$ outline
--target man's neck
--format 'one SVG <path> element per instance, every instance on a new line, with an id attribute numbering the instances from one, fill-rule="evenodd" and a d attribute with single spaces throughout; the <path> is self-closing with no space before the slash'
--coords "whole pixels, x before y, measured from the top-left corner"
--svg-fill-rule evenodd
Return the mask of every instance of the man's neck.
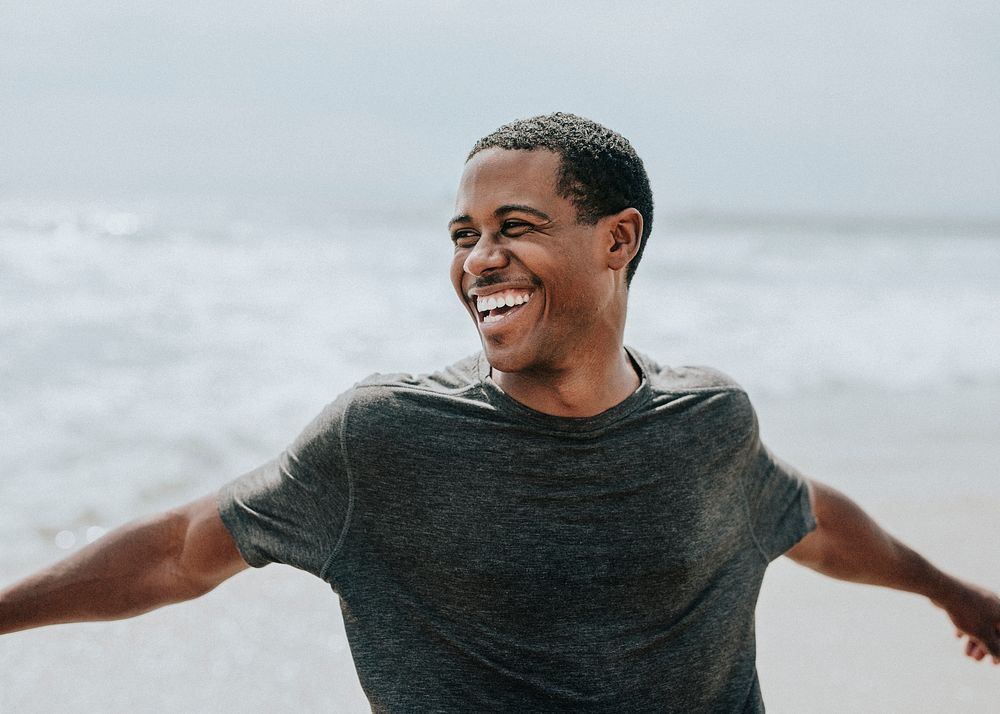
<path id="1" fill-rule="evenodd" d="M 543 373 L 531 372 L 507 373 L 492 369 L 491 374 L 494 381 L 506 394 L 527 407 L 549 415 L 569 417 L 586 417 L 593 416 L 613 407 L 625 400 L 640 386 L 640 376 L 624 348 L 619 348 L 617 356 L 613 359 L 597 360 L 586 360 L 575 364 L 569 369 L 547 371 Z"/>

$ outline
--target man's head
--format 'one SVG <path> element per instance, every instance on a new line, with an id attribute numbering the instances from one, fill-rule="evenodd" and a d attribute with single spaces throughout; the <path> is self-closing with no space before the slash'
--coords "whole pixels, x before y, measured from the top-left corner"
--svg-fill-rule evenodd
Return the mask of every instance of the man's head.
<path id="1" fill-rule="evenodd" d="M 548 115 L 537 116 L 508 123 L 476 142 L 467 159 L 472 159 L 477 153 L 490 148 L 531 151 L 541 149 L 553 152 L 560 158 L 557 189 L 562 196 L 571 200 L 577 209 L 577 218 L 581 223 L 594 224 L 600 217 L 616 213 L 627 207 L 637 208 L 643 219 L 641 242 L 634 257 L 626 269 L 627 283 L 631 281 L 652 228 L 653 214 L 653 198 L 648 178 L 641 160 L 626 138 L 615 132 L 589 119 L 566 113 L 559 112 Z"/>
<path id="2" fill-rule="evenodd" d="M 640 208 L 632 205 L 629 186 L 640 185 L 646 192 L 643 208 L 652 210 L 642 165 L 623 138 L 588 121 L 564 114 L 520 123 L 551 123 L 552 131 L 531 132 L 505 128 L 479 142 L 466 163 L 456 197 L 456 212 L 448 227 L 455 247 L 450 276 L 457 293 L 476 324 L 487 356 L 495 371 L 539 374 L 559 372 L 585 358 L 598 361 L 621 358 L 629 279 L 647 227 Z M 565 121 L 566 130 L 555 131 Z"/>

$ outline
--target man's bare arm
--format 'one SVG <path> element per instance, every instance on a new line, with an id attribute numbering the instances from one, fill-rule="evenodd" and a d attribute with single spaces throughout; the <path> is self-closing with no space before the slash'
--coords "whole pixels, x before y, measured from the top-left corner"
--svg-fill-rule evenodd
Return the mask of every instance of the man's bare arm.
<path id="1" fill-rule="evenodd" d="M 121 619 L 140 614 L 161 606 L 198 597 L 247 567 L 219 516 L 214 494 L 156 516 L 132 522 L 114 530 L 68 557 L 0 592 L 0 634 L 58 623 Z"/>
<path id="2" fill-rule="evenodd" d="M 810 481 L 810 499 L 818 527 L 785 554 L 793 560 L 828 576 L 855 582 L 882 586 L 923 595 L 947 612 L 960 635 L 967 636 L 966 654 L 980 661 L 989 653 L 997 663 L 1000 658 L 1000 599 L 995 594 L 942 572 L 919 554 L 886 532 L 856 504 L 843 494 L 822 483 Z"/>

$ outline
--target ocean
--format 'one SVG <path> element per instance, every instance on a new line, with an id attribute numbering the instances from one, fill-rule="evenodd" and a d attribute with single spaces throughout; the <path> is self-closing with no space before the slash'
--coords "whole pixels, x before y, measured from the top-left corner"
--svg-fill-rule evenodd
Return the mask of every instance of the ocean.
<path id="1" fill-rule="evenodd" d="M 250 220 L 221 214 L 197 219 L 161 208 L 0 202 L 0 537 L 4 554 L 0 572 L 5 581 L 94 539 L 116 524 L 205 494 L 278 453 L 318 411 L 341 391 L 372 372 L 422 372 L 436 369 L 478 349 L 478 337 L 447 280 L 452 244 L 442 227 L 333 218 L 320 225 L 292 220 Z M 957 231 L 895 231 L 817 225 L 778 229 L 734 225 L 725 228 L 673 229 L 666 218 L 656 228 L 632 286 L 627 342 L 667 364 L 708 364 L 731 374 L 770 412 L 782 405 L 839 404 L 862 412 L 874 400 L 898 405 L 893 418 L 905 418 L 911 406 L 976 394 L 979 412 L 941 419 L 957 433 L 978 429 L 981 444 L 997 443 L 997 423 L 992 406 L 1000 402 L 1000 238 Z M 8 696 L 21 703 L 45 688 L 44 661 L 36 657 Z M 329 647 L 350 661 L 335 635 Z M 933 488 L 942 489 L 951 475 L 945 473 Z"/>
<path id="2" fill-rule="evenodd" d="M 430 371 L 478 349 L 478 337 L 447 281 L 451 247 L 446 231 L 400 225 L 332 224 L 320 229 L 211 216 L 195 220 L 165 212 L 80 205 L 0 203 L 0 431 L 3 435 L 0 536 L 8 543 L 41 543 L 68 529 L 79 539 L 124 518 L 206 491 L 276 454 L 335 395 L 371 372 Z M 653 234 L 632 287 L 627 342 L 668 364 L 709 364 L 734 376 L 759 400 L 865 391 L 890 394 L 943 393 L 958 389 L 1000 391 L 1000 239 L 982 236 L 745 230 L 673 232 L 667 224 Z M 95 494 L 84 513 L 66 494 Z"/>

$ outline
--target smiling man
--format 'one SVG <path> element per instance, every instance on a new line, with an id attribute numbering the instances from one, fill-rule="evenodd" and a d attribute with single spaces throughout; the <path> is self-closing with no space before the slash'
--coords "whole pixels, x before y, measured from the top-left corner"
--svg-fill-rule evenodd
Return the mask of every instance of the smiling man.
<path id="1" fill-rule="evenodd" d="M 124 526 L 58 564 L 0 593 L 0 633 L 63 622 L 125 617 L 202 594 L 243 568 L 281 561 L 308 571 L 327 581 L 339 597 L 359 678 L 375 711 L 760 712 L 764 709 L 755 667 L 754 608 L 766 566 L 782 554 L 831 576 L 923 594 L 948 613 L 975 659 L 1000 655 L 1000 599 L 947 575 L 890 536 L 843 494 L 806 478 L 773 456 L 760 441 L 751 402 L 737 384 L 710 368 L 667 368 L 622 343 L 630 284 L 652 225 L 652 196 L 642 163 L 625 138 L 584 118 L 557 114 L 515 122 L 478 141 L 465 165 L 449 230 L 455 249 L 450 277 L 481 338 L 483 351 L 432 375 L 374 375 L 333 401 L 280 457 L 223 487 L 220 492 L 161 516 Z"/>

